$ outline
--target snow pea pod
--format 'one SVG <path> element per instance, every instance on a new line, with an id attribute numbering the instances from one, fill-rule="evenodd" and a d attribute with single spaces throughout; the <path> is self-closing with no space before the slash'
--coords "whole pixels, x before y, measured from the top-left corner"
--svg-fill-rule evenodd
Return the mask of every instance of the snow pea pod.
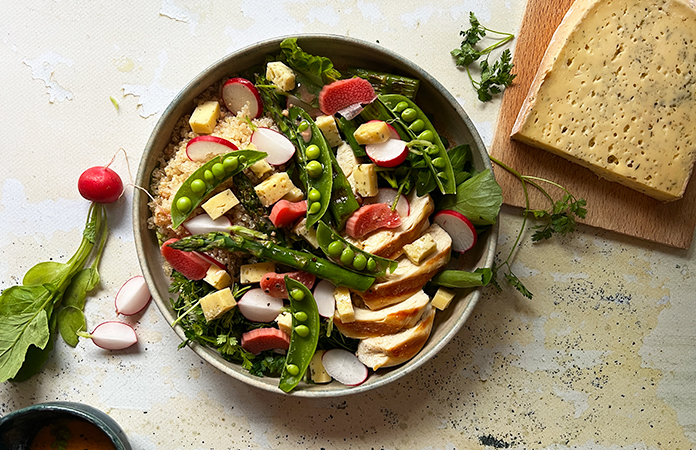
<path id="1" fill-rule="evenodd" d="M 264 152 L 248 149 L 242 149 L 218 156 L 205 163 L 188 177 L 180 187 L 174 196 L 171 207 L 172 227 L 176 228 L 184 222 L 195 209 L 205 200 L 208 195 L 224 181 L 268 155 Z"/>
<path id="2" fill-rule="evenodd" d="M 311 292 L 304 284 L 285 276 L 285 282 L 289 296 L 292 319 L 292 330 L 289 348 L 286 356 L 286 360 L 280 377 L 279 388 L 285 392 L 289 392 L 294 389 L 303 377 L 316 350 L 320 331 L 320 318 L 315 300 Z"/>
<path id="3" fill-rule="evenodd" d="M 297 107 L 291 107 L 289 111 L 289 117 L 294 124 L 307 123 L 311 131 L 311 139 L 307 142 L 300 138 L 295 141 L 298 147 L 295 157 L 300 170 L 304 173 L 301 178 L 306 184 L 306 189 L 308 198 L 306 227 L 309 229 L 324 216 L 331 203 L 333 176 L 333 170 L 331 158 L 331 150 L 321 132 L 307 112 Z M 311 146 L 310 154 L 314 152 L 315 159 L 308 158 L 307 151 Z M 318 153 L 314 147 L 318 148 Z"/>
<path id="4" fill-rule="evenodd" d="M 324 222 L 320 221 L 317 226 L 317 230 L 316 235 L 319 246 L 331 261 L 359 274 L 377 277 L 384 277 L 387 273 L 387 269 L 392 274 L 397 267 L 399 262 L 374 255 L 359 248 L 351 244 L 334 231 Z"/>

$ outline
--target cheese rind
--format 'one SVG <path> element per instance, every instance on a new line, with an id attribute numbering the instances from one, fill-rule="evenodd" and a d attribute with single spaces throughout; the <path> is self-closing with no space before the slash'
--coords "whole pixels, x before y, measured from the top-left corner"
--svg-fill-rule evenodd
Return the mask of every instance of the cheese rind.
<path id="1" fill-rule="evenodd" d="M 672 201 L 682 197 L 692 172 L 696 156 L 696 57 L 696 8 L 681 0 L 622 0 L 611 2 L 595 0 L 578 0 L 566 16 L 553 37 L 512 130 L 512 137 L 526 144 L 542 148 L 589 168 L 602 177 L 625 185 L 662 201 Z"/>

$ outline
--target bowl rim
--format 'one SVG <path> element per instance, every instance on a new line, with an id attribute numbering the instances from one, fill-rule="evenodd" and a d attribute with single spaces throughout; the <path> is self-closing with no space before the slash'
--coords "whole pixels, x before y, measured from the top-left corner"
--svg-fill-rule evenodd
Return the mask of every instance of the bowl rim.
<path id="1" fill-rule="evenodd" d="M 140 186 L 142 181 L 150 179 L 145 157 L 156 144 L 157 136 L 166 128 L 169 120 L 178 120 L 178 117 L 170 117 L 191 90 L 202 84 L 210 86 L 208 81 L 209 75 L 236 58 L 251 52 L 260 47 L 277 46 L 286 38 L 295 38 L 299 41 L 311 39 L 333 41 L 339 44 L 358 46 L 390 58 L 407 68 L 441 94 L 463 121 L 471 137 L 471 145 L 479 155 L 484 169 L 493 169 L 486 147 L 473 123 L 460 104 L 441 83 L 415 63 L 393 51 L 374 43 L 342 35 L 318 33 L 303 33 L 270 38 L 247 45 L 230 53 L 219 59 L 202 71 L 180 90 L 161 115 L 151 133 L 144 150 L 139 166 L 136 181 Z M 386 385 L 415 371 L 437 354 L 461 329 L 470 316 L 478 301 L 481 294 L 481 288 L 466 291 L 469 301 L 467 306 L 451 327 L 432 348 L 419 352 L 417 358 L 395 368 L 372 382 L 350 387 L 340 385 L 335 389 L 326 390 L 298 389 L 286 394 L 278 388 L 262 382 L 251 374 L 239 372 L 229 367 L 230 363 L 219 358 L 213 350 L 192 341 L 187 345 L 201 358 L 226 374 L 246 384 L 270 392 L 298 397 L 322 398 L 335 397 L 363 393 Z M 145 233 L 155 233 L 139 220 L 140 212 L 143 207 L 148 209 L 149 198 L 145 194 L 139 195 L 134 195 L 132 214 L 136 250 L 142 273 L 149 287 L 157 286 L 152 271 L 146 263 L 143 237 Z M 492 267 L 495 256 L 498 232 L 498 222 L 486 232 L 491 234 L 483 251 L 486 257 L 479 263 L 488 268 Z M 170 325 L 175 319 L 168 310 L 169 298 L 162 299 L 156 290 L 151 289 L 152 295 L 158 308 Z M 186 339 L 182 326 L 176 325 L 173 329 L 182 340 Z"/>

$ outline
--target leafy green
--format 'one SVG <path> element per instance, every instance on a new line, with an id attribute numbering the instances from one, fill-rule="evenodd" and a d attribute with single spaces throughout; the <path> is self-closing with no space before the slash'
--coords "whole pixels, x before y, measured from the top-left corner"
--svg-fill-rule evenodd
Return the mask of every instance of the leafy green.
<path id="1" fill-rule="evenodd" d="M 491 100 L 493 95 L 500 93 L 502 89 L 510 85 L 517 75 L 511 73 L 513 66 L 511 62 L 511 54 L 509 48 L 503 51 L 500 58 L 491 65 L 488 59 L 492 51 L 506 44 L 514 38 L 513 34 L 491 30 L 481 25 L 474 13 L 469 14 L 470 28 L 459 33 L 463 38 L 459 48 L 452 50 L 451 54 L 454 58 L 457 66 L 465 67 L 469 78 L 473 86 L 477 91 L 477 95 L 480 101 L 485 102 Z M 496 42 L 485 48 L 478 50 L 476 46 L 487 34 L 487 32 L 501 36 L 495 38 Z M 487 58 L 480 62 L 481 80 L 477 82 L 472 75 L 469 66 L 484 56 Z"/>
<path id="2" fill-rule="evenodd" d="M 493 273 L 491 269 L 487 268 L 477 268 L 474 272 L 470 272 L 459 270 L 444 270 L 431 279 L 431 283 L 440 286 L 452 288 L 468 288 L 486 286 L 491 281 Z"/>
<path id="3" fill-rule="evenodd" d="M 448 195 L 444 197 L 438 206 L 438 210 L 453 210 L 458 212 L 466 217 L 476 226 L 490 225 L 494 224 L 498 216 L 502 202 L 502 190 L 494 178 L 490 169 L 487 169 L 469 178 L 457 187 L 456 194 Z"/>
<path id="4" fill-rule="evenodd" d="M 282 54 L 287 64 L 294 70 L 304 75 L 313 83 L 319 86 L 330 83 L 341 78 L 341 74 L 334 67 L 331 59 L 321 56 L 312 55 L 305 52 L 298 46 L 296 38 L 287 38 L 280 43 Z"/>

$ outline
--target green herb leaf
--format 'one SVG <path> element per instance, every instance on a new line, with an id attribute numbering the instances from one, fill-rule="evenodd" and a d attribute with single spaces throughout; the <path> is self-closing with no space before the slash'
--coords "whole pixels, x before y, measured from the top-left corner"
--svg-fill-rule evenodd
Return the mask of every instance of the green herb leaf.
<path id="1" fill-rule="evenodd" d="M 335 69 L 331 60 L 326 57 L 312 55 L 303 51 L 297 44 L 297 38 L 287 38 L 280 43 L 280 47 L 283 55 L 288 65 L 293 69 L 309 78 L 313 83 L 320 86 L 332 82 L 341 78 L 341 74 Z"/>
<path id="2" fill-rule="evenodd" d="M 438 207 L 439 211 L 447 209 L 456 211 L 462 214 L 470 220 L 476 226 L 490 225 L 494 224 L 498 216 L 502 202 L 502 190 L 494 178 L 490 169 L 486 169 L 470 178 L 457 187 L 456 194 L 444 196 Z"/>
<path id="3" fill-rule="evenodd" d="M 71 305 L 61 308 L 57 316 L 59 331 L 64 341 L 70 346 L 75 347 L 79 341 L 78 331 L 86 331 L 86 320 L 82 309 Z"/>

